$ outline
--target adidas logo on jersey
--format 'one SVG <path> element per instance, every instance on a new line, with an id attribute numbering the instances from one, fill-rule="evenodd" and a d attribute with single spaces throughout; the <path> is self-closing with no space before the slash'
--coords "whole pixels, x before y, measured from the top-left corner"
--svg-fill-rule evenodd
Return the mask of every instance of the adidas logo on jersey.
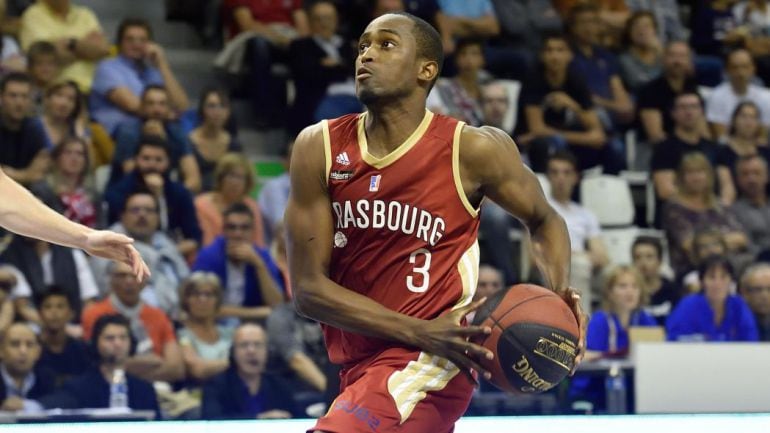
<path id="1" fill-rule="evenodd" d="M 345 166 L 350 165 L 350 161 L 346 152 L 343 152 L 337 155 L 335 160 L 338 164 L 345 165 Z"/>

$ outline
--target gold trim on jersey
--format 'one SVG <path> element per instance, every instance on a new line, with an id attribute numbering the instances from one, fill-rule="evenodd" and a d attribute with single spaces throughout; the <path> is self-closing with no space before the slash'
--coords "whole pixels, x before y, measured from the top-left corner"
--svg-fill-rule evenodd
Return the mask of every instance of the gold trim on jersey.
<path id="1" fill-rule="evenodd" d="M 461 297 L 452 309 L 454 310 L 470 304 L 475 294 L 478 282 L 478 278 L 480 254 L 480 250 L 477 238 L 469 249 L 463 254 L 458 262 L 458 271 L 461 277 L 463 292 Z"/>
<path id="2" fill-rule="evenodd" d="M 325 180 L 328 185 L 332 162 L 332 158 L 331 143 L 329 125 L 328 120 L 324 119 L 321 123 L 323 135 L 324 148 L 325 158 Z"/>
<path id="3" fill-rule="evenodd" d="M 401 417 L 400 424 L 404 423 L 409 417 L 418 403 L 427 397 L 427 392 L 442 390 L 460 371 L 458 367 L 447 359 L 421 352 L 416 361 L 410 361 L 404 369 L 396 371 L 389 376 L 387 383 L 388 391 L 392 398 Z"/>
<path id="4" fill-rule="evenodd" d="M 395 162 L 412 148 L 421 139 L 428 128 L 433 118 L 433 113 L 426 109 L 425 114 L 421 122 L 409 137 L 393 151 L 381 158 L 371 155 L 368 151 L 368 145 L 365 128 L 365 120 L 367 112 L 362 113 L 359 117 L 357 126 L 358 130 L 358 142 L 362 159 L 368 164 L 378 169 L 382 169 Z"/>
<path id="5" fill-rule="evenodd" d="M 474 219 L 479 215 L 479 209 L 474 208 L 468 199 L 463 188 L 460 175 L 459 149 L 462 130 L 465 124 L 463 121 L 459 121 L 456 126 L 454 133 L 452 151 L 452 165 L 454 182 L 459 197 L 462 203 L 465 208 Z"/>

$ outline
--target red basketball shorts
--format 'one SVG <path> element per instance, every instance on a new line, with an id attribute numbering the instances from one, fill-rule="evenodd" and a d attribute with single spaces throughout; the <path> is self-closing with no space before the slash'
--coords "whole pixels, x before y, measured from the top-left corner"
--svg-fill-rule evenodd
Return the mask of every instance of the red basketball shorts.
<path id="1" fill-rule="evenodd" d="M 468 376 L 447 360 L 433 355 L 394 347 L 341 372 L 341 392 L 324 416 L 319 419 L 315 427 L 307 432 L 321 431 L 329 433 L 453 433 L 455 423 L 466 411 L 471 398 L 474 386 Z"/>

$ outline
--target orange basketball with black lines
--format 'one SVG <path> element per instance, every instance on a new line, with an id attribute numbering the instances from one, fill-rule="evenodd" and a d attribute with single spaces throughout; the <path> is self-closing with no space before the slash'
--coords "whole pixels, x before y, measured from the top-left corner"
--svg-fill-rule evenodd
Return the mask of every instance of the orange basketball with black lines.
<path id="1" fill-rule="evenodd" d="M 570 308 L 563 299 L 551 290 L 533 284 L 518 284 L 497 293 L 488 299 L 477 311 L 473 321 L 474 325 L 490 326 L 492 333 L 475 342 L 494 352 L 494 360 L 481 359 L 481 365 L 492 374 L 490 382 L 502 390 L 515 393 L 537 393 L 549 390 L 566 378 L 574 365 L 579 335 L 578 323 Z"/>

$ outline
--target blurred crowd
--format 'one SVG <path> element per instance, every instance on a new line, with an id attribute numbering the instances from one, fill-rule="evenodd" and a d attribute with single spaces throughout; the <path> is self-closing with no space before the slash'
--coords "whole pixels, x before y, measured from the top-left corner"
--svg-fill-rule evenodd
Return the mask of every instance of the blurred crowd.
<path id="1" fill-rule="evenodd" d="M 549 201 L 566 220 L 573 249 L 572 284 L 584 291 L 585 306 L 592 314 L 588 332 L 588 359 L 627 355 L 632 327 L 660 326 L 671 341 L 769 341 L 770 333 L 770 215 L 768 167 L 770 144 L 770 1 L 566 0 L 225 0 L 165 1 L 167 8 L 199 29 L 203 43 L 218 48 L 208 88 L 186 89 L 154 34 L 165 31 L 140 18 L 123 17 L 115 35 L 106 35 L 98 15 L 75 0 L 0 0 L 0 167 L 47 204 L 76 222 L 129 234 L 153 273 L 149 281 L 137 283 L 126 266 L 88 257 L 81 252 L 4 232 L 0 243 L 0 410 L 31 412 L 54 408 L 95 408 L 116 406 L 116 392 L 127 387 L 127 407 L 152 411 L 160 418 L 282 418 L 320 415 L 337 391 L 337 371 L 328 362 L 319 325 L 297 314 L 293 307 L 281 218 L 290 192 L 287 173 L 260 180 L 247 153 L 257 145 L 238 138 L 244 127 L 287 130 L 289 137 L 316 121 L 363 110 L 354 93 L 353 72 L 359 34 L 371 19 L 389 12 L 406 11 L 431 22 L 440 32 L 446 57 L 443 74 L 428 98 L 428 108 L 474 125 L 500 127 L 514 138 L 525 163 L 541 178 Z M 630 170 L 643 175 L 652 198 L 641 205 L 654 216 L 633 222 L 656 235 L 635 238 L 626 264 L 609 254 L 604 227 L 580 194 L 580 182 L 598 171 L 621 179 Z M 539 275 L 520 265 L 510 234 L 522 225 L 490 201 L 481 210 L 482 265 L 477 293 L 489 295 L 519 281 L 539 281 Z M 250 103 L 252 119 L 244 126 L 235 121 L 232 98 Z M 591 385 L 572 389 L 578 397 L 590 396 Z M 290 141 L 280 155 L 289 169 Z"/>

